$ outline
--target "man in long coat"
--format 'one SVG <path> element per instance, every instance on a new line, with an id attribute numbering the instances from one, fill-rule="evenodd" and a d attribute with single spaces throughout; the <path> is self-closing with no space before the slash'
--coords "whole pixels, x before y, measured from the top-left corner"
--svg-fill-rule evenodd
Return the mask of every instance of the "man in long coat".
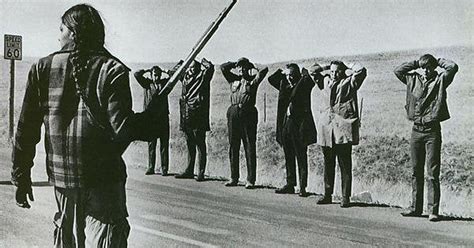
<path id="1" fill-rule="evenodd" d="M 283 148 L 285 156 L 285 162 L 287 175 L 286 180 L 286 185 L 274 191 L 279 194 L 293 194 L 296 183 L 296 168 L 295 157 L 298 165 L 300 188 L 299 196 L 304 197 L 309 196 L 306 191 L 308 171 L 307 150 L 307 146 L 316 142 L 316 129 L 311 110 L 311 90 L 315 86 L 307 71 L 304 67 L 301 75 L 298 64 L 287 64 L 285 70 L 277 69 L 268 79 L 270 84 L 279 91 L 277 117 L 277 141 Z"/>
<path id="2" fill-rule="evenodd" d="M 359 128 L 360 124 L 357 93 L 367 75 L 367 70 L 363 67 L 357 64 L 352 64 L 348 66 L 341 61 L 332 61 L 329 66 L 321 66 L 316 64 L 311 67 L 311 74 L 318 87 L 322 92 L 322 99 L 323 109 L 320 113 L 317 123 L 318 139 L 317 143 L 322 147 L 324 158 L 324 178 L 325 190 L 324 197 L 318 201 L 318 204 L 328 204 L 332 203 L 332 196 L 334 187 L 335 167 L 336 157 L 341 170 L 342 184 L 342 195 L 341 208 L 349 207 L 352 183 L 352 146 L 359 144 Z M 329 71 L 329 75 L 322 75 L 324 70 Z"/>

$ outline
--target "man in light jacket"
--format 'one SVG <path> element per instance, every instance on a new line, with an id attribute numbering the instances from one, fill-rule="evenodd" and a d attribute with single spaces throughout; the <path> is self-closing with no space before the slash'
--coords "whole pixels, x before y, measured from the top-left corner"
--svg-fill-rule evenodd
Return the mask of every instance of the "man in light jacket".
<path id="1" fill-rule="evenodd" d="M 440 122 L 444 121 L 450 118 L 446 100 L 447 96 L 446 89 L 452 82 L 458 70 L 458 66 L 452 61 L 442 58 L 436 59 L 432 54 L 425 54 L 417 60 L 404 63 L 397 67 L 394 72 L 398 79 L 407 86 L 406 109 L 408 119 L 414 123 L 410 142 L 411 158 L 411 162 L 413 170 L 412 177 L 412 204 L 410 210 L 401 214 L 406 217 L 416 217 L 422 215 L 423 205 L 424 166 L 426 165 L 428 177 L 428 208 L 430 221 L 438 221 L 439 217 L 440 185 L 439 180 L 441 156 L 441 127 Z M 439 74 L 436 70 L 437 66 L 442 70 Z"/>
<path id="2" fill-rule="evenodd" d="M 336 157 L 341 170 L 342 184 L 342 200 L 340 206 L 344 208 L 349 207 L 351 193 L 352 179 L 352 146 L 359 144 L 359 114 L 357 93 L 367 75 L 367 70 L 363 67 L 357 64 L 352 64 L 348 66 L 341 61 L 332 61 L 329 66 L 321 66 L 316 64 L 311 67 L 311 74 L 318 87 L 322 92 L 322 102 L 324 110 L 320 114 L 317 124 L 317 143 L 322 147 L 324 158 L 324 178 L 325 190 L 324 197 L 317 202 L 319 204 L 331 204 L 334 186 L 335 168 Z M 323 75 L 322 71 L 328 71 L 330 75 Z"/>

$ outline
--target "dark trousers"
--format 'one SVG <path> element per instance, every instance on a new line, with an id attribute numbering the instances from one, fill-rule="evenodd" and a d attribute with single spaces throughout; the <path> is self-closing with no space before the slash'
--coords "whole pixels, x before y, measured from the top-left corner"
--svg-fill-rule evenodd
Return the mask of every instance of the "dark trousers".
<path id="1" fill-rule="evenodd" d="M 424 133 L 416 131 L 412 131 L 410 144 L 411 150 L 411 162 L 413 170 L 412 177 L 412 210 L 421 213 L 423 209 L 424 173 L 425 164 L 426 166 L 428 186 L 427 198 L 428 202 L 428 210 L 430 214 L 439 214 L 440 190 L 440 184 L 439 180 L 441 155 L 441 146 L 442 142 L 441 137 L 441 130 Z"/>
<path id="2" fill-rule="evenodd" d="M 197 150 L 199 174 L 203 176 L 205 172 L 207 158 L 206 138 L 206 131 L 200 130 L 185 130 L 185 134 L 186 138 L 188 153 L 188 162 L 187 167 L 185 171 L 186 174 L 194 174 L 194 170 L 196 157 L 196 148 Z"/>
<path id="3" fill-rule="evenodd" d="M 282 143 L 285 156 L 285 161 L 287 176 L 286 180 L 288 186 L 296 186 L 296 162 L 297 160 L 298 166 L 300 189 L 306 188 L 307 184 L 308 171 L 307 150 L 307 146 L 303 144 L 303 143 L 299 134 L 298 126 L 293 119 L 287 118 L 284 123 L 283 130 Z"/>
<path id="4" fill-rule="evenodd" d="M 238 182 L 239 176 L 239 159 L 240 145 L 242 140 L 244 146 L 247 165 L 247 181 L 254 184 L 256 180 L 256 135 L 258 118 L 257 120 L 258 113 L 256 107 L 251 107 L 244 109 L 242 109 L 237 106 L 230 106 L 227 112 L 228 124 L 228 131 L 230 147 L 229 152 L 231 171 L 231 179 Z"/>
<path id="5" fill-rule="evenodd" d="M 342 197 L 347 200 L 351 197 L 352 177 L 352 160 L 351 156 L 352 152 L 352 144 L 333 144 L 333 147 L 328 147 L 324 146 L 322 147 L 324 158 L 324 173 L 325 195 L 332 195 L 334 188 L 335 171 L 336 157 L 341 171 L 342 191 Z"/>
<path id="6" fill-rule="evenodd" d="M 159 138 L 160 140 L 160 152 L 162 173 L 166 173 L 168 172 L 169 160 L 169 120 L 167 120 L 168 124 L 163 131 L 163 132 Z M 150 171 L 154 171 L 155 167 L 156 159 L 156 153 L 157 139 L 151 142 L 148 142 L 149 160 L 148 170 Z"/>

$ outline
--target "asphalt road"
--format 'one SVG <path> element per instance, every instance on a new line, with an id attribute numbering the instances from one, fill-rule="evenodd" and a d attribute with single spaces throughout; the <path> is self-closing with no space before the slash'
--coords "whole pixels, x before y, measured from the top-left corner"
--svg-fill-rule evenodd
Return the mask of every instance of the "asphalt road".
<path id="1" fill-rule="evenodd" d="M 425 218 L 404 218 L 399 215 L 401 209 L 360 204 L 347 209 L 341 209 L 337 203 L 323 206 L 316 205 L 318 196 L 314 195 L 307 198 L 301 198 L 296 195 L 275 195 L 273 189 L 263 188 L 248 190 L 243 187 L 227 188 L 222 181 L 214 180 L 199 182 L 192 180 L 179 180 L 172 177 L 163 177 L 159 175 L 145 176 L 142 170 L 129 169 L 129 178 L 127 184 L 129 219 L 131 230 L 128 247 L 316 247 L 381 246 L 385 247 L 402 246 L 459 246 L 474 247 L 474 221 L 459 219 L 449 219 L 433 224 Z M 35 166 L 33 176 L 35 201 L 30 209 L 21 209 L 15 205 L 13 186 L 9 185 L 10 172 L 9 155 L 3 151 L 0 155 L 0 247 L 51 247 L 53 226 L 52 217 L 56 209 L 53 196 L 53 188 L 47 184 L 43 165 Z"/>

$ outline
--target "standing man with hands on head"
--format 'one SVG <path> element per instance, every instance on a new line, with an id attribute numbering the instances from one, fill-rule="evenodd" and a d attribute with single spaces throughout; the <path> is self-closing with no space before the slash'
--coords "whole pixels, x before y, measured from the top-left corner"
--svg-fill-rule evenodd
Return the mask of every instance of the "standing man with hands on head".
<path id="1" fill-rule="evenodd" d="M 171 75 L 168 75 L 162 78 L 163 70 L 158 66 L 154 66 L 150 69 L 146 70 L 140 70 L 134 73 L 134 76 L 139 84 L 144 88 L 144 108 L 146 108 L 155 93 L 159 92 L 165 85 Z M 166 98 L 165 105 L 168 115 L 162 117 L 165 118 L 158 123 L 155 123 L 161 131 L 160 138 L 159 136 L 160 142 L 161 172 L 161 176 L 167 176 L 169 167 L 169 137 L 170 133 L 169 120 L 169 111 L 168 98 Z M 157 139 L 153 139 L 155 140 L 148 142 L 148 150 L 149 158 L 147 172 L 144 174 L 149 175 L 155 174 L 156 153 Z M 150 78 L 146 78 L 143 74 L 148 73 L 150 74 Z M 172 74 L 172 72 L 164 73 L 167 74 Z"/>
<path id="2" fill-rule="evenodd" d="M 175 176 L 177 178 L 186 179 L 190 179 L 194 178 L 194 169 L 196 157 L 196 148 L 197 150 L 199 172 L 196 181 L 204 181 L 205 170 L 207 161 L 206 132 L 210 130 L 209 116 L 210 104 L 210 83 L 214 73 L 214 65 L 209 61 L 203 58 L 201 62 L 194 60 L 187 70 L 185 75 L 181 78 L 182 86 L 182 92 L 180 100 L 180 128 L 185 134 L 188 151 L 188 163 L 184 172 Z"/>
<path id="3" fill-rule="evenodd" d="M 267 78 L 270 84 L 279 91 L 277 117 L 277 142 L 283 146 L 287 176 L 286 178 L 287 184 L 274 192 L 280 194 L 293 194 L 296 183 L 296 168 L 295 157 L 298 163 L 300 186 L 299 196 L 304 197 L 310 196 L 306 190 L 308 173 L 307 146 L 316 142 L 316 129 L 311 109 L 311 90 L 315 86 L 306 68 L 303 68 L 301 73 L 298 64 L 287 64 L 285 70 L 279 69 Z"/>
<path id="4" fill-rule="evenodd" d="M 441 153 L 441 145 L 442 143 L 440 122 L 444 121 L 450 118 L 447 103 L 447 94 L 446 89 L 452 82 L 458 70 L 457 64 L 450 60 L 441 58 L 437 59 L 432 54 L 425 54 L 417 60 L 404 63 L 394 69 L 394 73 L 401 82 L 407 86 L 406 109 L 408 119 L 414 123 L 412 130 L 410 143 L 412 172 L 412 204 L 409 211 L 402 213 L 402 216 L 409 217 L 418 217 L 422 215 L 423 205 L 424 167 L 426 166 L 428 181 L 428 193 L 427 193 L 429 217 L 429 221 L 439 221 L 440 186 L 439 177 L 440 173 Z M 442 71 L 439 74 L 435 69 L 439 67 Z"/>
<path id="5" fill-rule="evenodd" d="M 228 62 L 221 65 L 223 75 L 230 85 L 231 93 L 231 107 L 230 105 L 227 112 L 229 143 L 230 143 L 229 154 L 231 169 L 231 178 L 230 182 L 226 183 L 226 186 L 237 186 L 239 178 L 239 153 L 241 141 L 243 142 L 246 156 L 247 168 L 247 178 L 246 189 L 252 189 L 255 187 L 256 175 L 256 138 L 258 117 L 258 113 L 255 106 L 256 102 L 256 96 L 258 87 L 268 72 L 268 68 L 266 67 L 260 70 L 255 67 L 247 58 L 242 57 L 236 62 Z M 232 69 L 236 69 L 237 73 L 232 72 Z M 256 74 L 251 72 L 256 71 Z"/>
<path id="6" fill-rule="evenodd" d="M 359 115 L 357 95 L 359 89 L 367 76 L 367 70 L 359 64 L 351 64 L 348 66 L 341 61 L 331 61 L 330 66 L 322 66 L 315 64 L 311 67 L 310 72 L 314 80 L 318 87 L 322 92 L 322 99 L 321 103 L 323 109 L 320 113 L 317 123 L 317 142 L 322 148 L 324 159 L 324 178 L 325 190 L 324 197 L 317 202 L 317 204 L 331 204 L 334 185 L 335 169 L 336 157 L 341 170 L 342 184 L 342 200 L 340 206 L 344 208 L 349 207 L 350 201 L 352 182 L 352 146 L 359 144 Z M 329 70 L 329 75 L 323 75 L 322 72 Z"/>

